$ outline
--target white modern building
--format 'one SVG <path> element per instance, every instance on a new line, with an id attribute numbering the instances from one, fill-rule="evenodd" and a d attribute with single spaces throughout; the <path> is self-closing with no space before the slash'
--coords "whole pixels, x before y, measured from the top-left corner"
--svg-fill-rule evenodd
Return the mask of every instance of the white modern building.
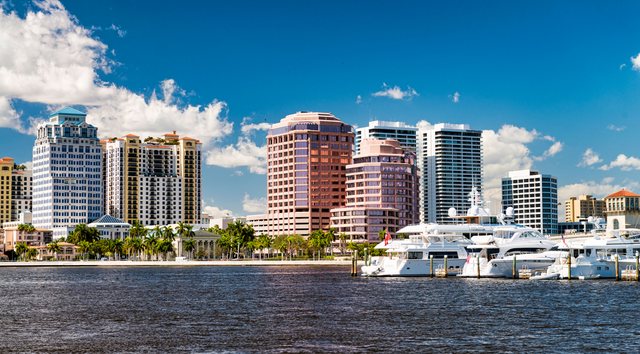
<path id="1" fill-rule="evenodd" d="M 514 207 L 514 219 L 516 223 L 537 229 L 544 234 L 558 234 L 558 211 L 557 188 L 557 177 L 542 174 L 537 171 L 527 170 L 520 170 L 518 171 L 510 171 L 507 177 L 502 178 L 502 206 L 503 210 L 509 207 Z"/>
<path id="2" fill-rule="evenodd" d="M 471 205 L 467 197 L 474 186 L 481 194 L 482 190 L 483 165 L 482 160 L 482 132 L 478 130 L 472 130 L 467 124 L 457 124 L 439 123 L 418 132 L 418 166 L 421 172 L 420 189 L 420 199 L 421 203 L 420 216 L 421 223 L 454 223 L 458 222 L 448 216 L 448 210 L 453 207 L 458 210 L 467 210 Z"/>
<path id="3" fill-rule="evenodd" d="M 119 239 L 124 240 L 129 234 L 131 224 L 127 223 L 122 220 L 109 215 L 103 215 L 103 216 L 89 224 L 87 226 L 97 228 L 101 238 L 108 239 Z"/>
<path id="4" fill-rule="evenodd" d="M 369 122 L 368 126 L 357 128 L 355 135 L 355 153 L 359 155 L 361 142 L 365 139 L 373 138 L 380 140 L 390 139 L 397 140 L 402 148 L 409 151 L 416 152 L 417 146 L 417 133 L 418 129 L 414 126 L 407 125 L 406 123 L 398 121 L 382 121 L 376 120 Z"/>
<path id="5" fill-rule="evenodd" d="M 87 224 L 103 215 L 102 206 L 103 193 L 102 182 L 102 149 L 97 134 L 97 128 L 85 122 L 86 114 L 75 109 L 68 107 L 51 114 L 49 120 L 38 125 L 37 136 L 33 150 L 33 180 L 32 184 L 33 194 L 33 224 L 36 228 L 51 229 L 68 226 L 70 227 L 82 223 Z"/>

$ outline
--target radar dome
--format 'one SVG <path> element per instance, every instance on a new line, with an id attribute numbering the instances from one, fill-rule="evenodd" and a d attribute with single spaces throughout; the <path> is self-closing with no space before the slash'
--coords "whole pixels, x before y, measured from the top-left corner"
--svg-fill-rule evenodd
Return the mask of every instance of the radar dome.
<path id="1" fill-rule="evenodd" d="M 457 216 L 457 212 L 455 208 L 452 207 L 448 209 L 448 213 L 449 217 L 453 217 Z"/>
<path id="2" fill-rule="evenodd" d="M 509 217 L 513 217 L 514 215 L 514 208 L 512 207 L 508 207 L 506 210 L 506 215 Z"/>
<path id="3" fill-rule="evenodd" d="M 593 216 L 589 216 L 587 219 L 588 223 L 594 223 L 595 219 Z"/>

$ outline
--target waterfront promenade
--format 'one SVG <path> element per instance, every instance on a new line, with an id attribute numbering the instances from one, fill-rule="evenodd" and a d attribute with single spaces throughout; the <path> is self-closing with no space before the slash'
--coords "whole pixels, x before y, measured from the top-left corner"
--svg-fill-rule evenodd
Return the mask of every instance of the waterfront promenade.
<path id="1" fill-rule="evenodd" d="M 351 264 L 351 259 L 345 259 L 343 260 L 243 260 L 232 260 L 186 261 L 129 261 L 125 260 L 119 261 L 98 261 L 94 260 L 88 261 L 41 261 L 19 262 L 0 262 L 0 267 L 154 267 L 217 266 L 347 266 Z"/>

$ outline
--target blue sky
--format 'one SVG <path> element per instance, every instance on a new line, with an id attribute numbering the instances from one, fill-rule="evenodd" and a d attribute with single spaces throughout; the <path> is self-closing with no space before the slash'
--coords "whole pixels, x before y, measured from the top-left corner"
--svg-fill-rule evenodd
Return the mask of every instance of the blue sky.
<path id="1" fill-rule="evenodd" d="M 0 153 L 28 162 L 34 137 L 29 134 L 30 120 L 46 117 L 48 111 L 67 103 L 86 110 L 99 129 L 110 134 L 145 133 L 174 130 L 203 138 L 209 158 L 204 167 L 204 200 L 211 212 L 241 215 L 259 211 L 266 193 L 263 159 L 256 157 L 264 147 L 264 131 L 259 123 L 273 123 L 288 114 L 301 110 L 329 111 L 349 123 L 361 126 L 374 119 L 390 120 L 462 123 L 487 131 L 485 183 L 488 194 L 508 169 L 530 167 L 559 177 L 560 197 L 587 192 L 602 196 L 623 187 L 640 190 L 636 142 L 640 113 L 640 72 L 635 70 L 632 60 L 640 53 L 639 2 L 573 2 L 377 1 L 237 1 L 229 2 L 179 1 L 93 2 L 75 1 L 5 4 L 0 39 L 0 85 L 0 134 Z M 52 70 L 30 72 L 30 66 L 15 64 L 22 54 L 29 60 L 50 60 L 63 74 L 40 80 Z M 26 35 L 14 43 L 6 35 L 29 33 L 34 26 L 51 32 L 49 40 L 30 47 L 39 38 Z M 66 46 L 92 60 L 66 60 L 60 50 Z M 372 94 L 397 87 L 397 92 L 416 92 L 401 99 Z M 40 13 L 40 22 L 24 20 L 27 12 Z M 60 85 L 55 94 L 41 93 L 53 85 Z"/>

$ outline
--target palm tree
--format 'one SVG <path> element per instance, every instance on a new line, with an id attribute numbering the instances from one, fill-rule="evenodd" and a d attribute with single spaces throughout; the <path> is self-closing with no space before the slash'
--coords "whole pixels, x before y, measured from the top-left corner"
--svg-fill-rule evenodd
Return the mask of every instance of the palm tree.
<path id="1" fill-rule="evenodd" d="M 128 236 L 130 237 L 125 238 L 125 240 L 123 243 L 122 248 L 127 254 L 129 258 L 131 258 L 133 254 L 137 254 L 143 249 L 142 242 L 143 242 L 141 238 L 134 237 Z"/>
<path id="2" fill-rule="evenodd" d="M 30 224 L 19 224 L 17 230 L 20 231 L 30 233 L 35 231 L 36 230 L 34 226 Z"/>
<path id="3" fill-rule="evenodd" d="M 74 229 L 67 239 L 68 242 L 72 243 L 77 245 L 79 242 L 84 241 L 92 242 L 100 240 L 100 235 L 98 229 L 93 227 L 89 227 L 85 224 L 77 224 Z"/>
<path id="4" fill-rule="evenodd" d="M 182 257 L 182 244 L 184 239 L 191 237 L 192 237 L 196 234 L 193 231 L 193 225 L 190 225 L 182 222 L 178 222 L 176 232 L 179 237 L 178 242 L 178 255 Z"/>
<path id="5" fill-rule="evenodd" d="M 92 247 L 91 248 L 91 243 L 87 241 L 81 241 L 76 245 L 78 246 L 78 250 L 81 254 L 81 257 L 84 259 L 85 254 L 88 254 L 90 251 Z"/>
<path id="6" fill-rule="evenodd" d="M 25 255 L 28 251 L 29 250 L 29 246 L 24 242 L 18 242 L 15 247 L 15 251 L 17 254 L 22 256 L 23 261 L 26 261 Z"/>
<path id="7" fill-rule="evenodd" d="M 186 238 L 188 239 L 184 240 L 183 245 L 184 251 L 189 252 L 189 257 L 191 260 L 192 256 L 192 251 L 195 249 L 196 245 L 196 241 L 192 238 Z"/>
<path id="8" fill-rule="evenodd" d="M 344 233 L 340 233 L 338 237 L 339 237 L 340 241 L 341 250 L 341 254 L 343 254 L 343 256 L 346 252 L 345 248 L 346 244 L 347 235 Z"/>
<path id="9" fill-rule="evenodd" d="M 272 247 L 280 252 L 283 260 L 285 256 L 285 252 L 289 249 L 289 240 L 287 236 L 283 235 L 278 235 L 280 236 L 275 237 L 273 241 L 272 242 Z"/>
<path id="10" fill-rule="evenodd" d="M 144 238 L 147 233 L 147 229 L 137 220 L 132 221 L 132 226 L 129 232 L 129 236 L 133 237 L 134 238 Z"/>
<path id="11" fill-rule="evenodd" d="M 56 261 L 57 259 L 57 255 L 60 251 L 61 253 L 61 247 L 57 241 L 47 244 L 47 247 L 48 251 L 54 253 L 54 257 Z"/>
<path id="12" fill-rule="evenodd" d="M 263 234 L 254 239 L 253 244 L 254 242 L 254 249 L 260 250 L 261 251 L 259 255 L 260 260 L 262 260 L 262 251 L 271 247 L 272 241 L 270 237 L 266 235 Z"/>
<path id="13" fill-rule="evenodd" d="M 30 260 L 36 257 L 38 253 L 38 252 L 35 248 L 31 248 L 31 246 L 26 253 L 28 259 Z"/>

